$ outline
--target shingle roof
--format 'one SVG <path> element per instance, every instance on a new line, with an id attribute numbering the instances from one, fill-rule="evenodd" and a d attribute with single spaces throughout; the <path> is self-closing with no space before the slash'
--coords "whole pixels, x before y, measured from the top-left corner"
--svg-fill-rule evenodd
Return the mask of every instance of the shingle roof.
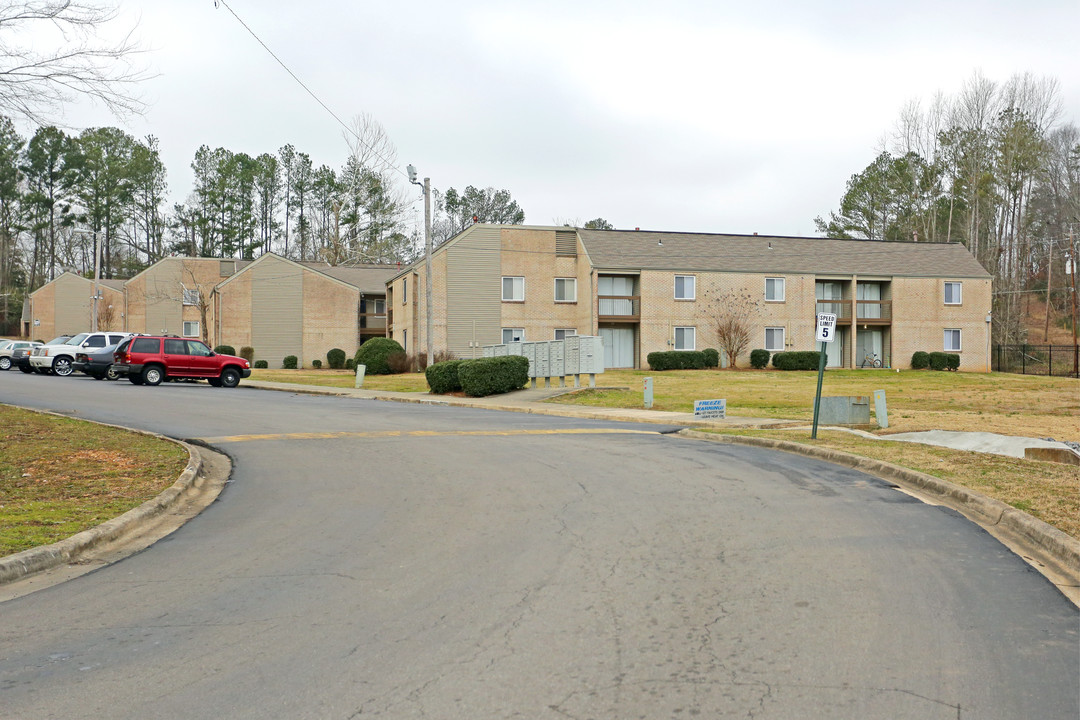
<path id="1" fill-rule="evenodd" d="M 115 290 L 122 291 L 124 288 L 124 284 L 128 281 L 125 279 L 99 279 L 99 284 L 104 285 Z"/>
<path id="2" fill-rule="evenodd" d="M 301 262 L 303 266 L 323 273 L 329 276 L 358 288 L 361 292 L 373 294 L 385 294 L 387 281 L 400 270 L 397 265 L 367 265 L 333 266 L 320 262 Z"/>
<path id="3" fill-rule="evenodd" d="M 578 232 L 594 268 L 612 270 L 668 270 L 764 273 L 848 274 L 923 277 L 990 277 L 963 245 L 956 243 L 924 243 L 744 235 L 579 229 Z"/>

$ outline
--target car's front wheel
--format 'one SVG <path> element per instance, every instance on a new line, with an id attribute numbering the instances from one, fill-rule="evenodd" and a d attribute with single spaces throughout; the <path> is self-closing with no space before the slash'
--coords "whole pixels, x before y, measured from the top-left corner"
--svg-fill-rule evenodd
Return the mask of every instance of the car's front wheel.
<path id="1" fill-rule="evenodd" d="M 73 371 L 72 362 L 70 358 L 63 356 L 55 358 L 52 370 L 56 375 L 64 377 L 71 375 Z"/>
<path id="2" fill-rule="evenodd" d="M 147 385 L 156 386 L 160 384 L 164 378 L 164 372 L 159 366 L 149 366 L 144 368 L 142 374 L 142 382 Z"/>
<path id="3" fill-rule="evenodd" d="M 6 371 L 11 368 L 12 362 L 10 357 L 5 356 L 0 358 L 0 370 Z"/>
<path id="4" fill-rule="evenodd" d="M 221 372 L 220 381 L 222 386 L 226 388 L 234 388 L 239 384 L 240 378 L 239 372 L 232 368 L 228 368 Z"/>

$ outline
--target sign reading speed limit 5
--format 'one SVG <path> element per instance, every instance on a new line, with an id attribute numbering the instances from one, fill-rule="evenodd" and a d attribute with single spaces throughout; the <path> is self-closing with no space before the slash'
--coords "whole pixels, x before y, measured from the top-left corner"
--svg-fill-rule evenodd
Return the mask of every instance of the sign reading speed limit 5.
<path id="1" fill-rule="evenodd" d="M 835 332 L 837 314 L 821 313 L 817 315 L 816 341 L 833 343 Z"/>

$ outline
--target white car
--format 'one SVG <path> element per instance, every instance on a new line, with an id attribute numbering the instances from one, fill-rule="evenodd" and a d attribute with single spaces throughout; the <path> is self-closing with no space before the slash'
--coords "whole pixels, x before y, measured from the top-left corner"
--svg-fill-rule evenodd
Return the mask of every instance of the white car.
<path id="1" fill-rule="evenodd" d="M 33 349 L 30 358 L 30 365 L 37 372 L 43 374 L 52 373 L 62 376 L 69 376 L 73 370 L 72 364 L 77 352 L 97 349 L 116 344 L 131 336 L 131 333 L 113 332 L 97 332 L 95 333 L 80 333 L 65 341 L 58 338 L 45 345 Z"/>
<path id="2" fill-rule="evenodd" d="M 0 370 L 5 371 L 9 370 L 12 366 L 12 358 L 16 349 L 29 348 L 40 346 L 40 342 L 33 341 L 11 340 L 0 341 Z"/>

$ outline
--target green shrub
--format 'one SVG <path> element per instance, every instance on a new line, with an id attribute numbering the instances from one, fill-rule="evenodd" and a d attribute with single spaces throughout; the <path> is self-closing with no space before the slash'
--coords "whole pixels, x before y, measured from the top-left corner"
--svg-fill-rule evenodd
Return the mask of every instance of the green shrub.
<path id="1" fill-rule="evenodd" d="M 258 360 L 254 362 L 254 369 L 268 369 L 268 361 L 264 360 Z"/>
<path id="2" fill-rule="evenodd" d="M 239 356 L 249 361 L 249 363 L 253 361 L 254 357 L 254 351 L 253 347 L 249 346 L 243 346 L 240 350 Z"/>
<path id="3" fill-rule="evenodd" d="M 355 371 L 356 367 L 356 363 L 354 358 L 346 358 L 344 366 L 346 370 Z"/>
<path id="4" fill-rule="evenodd" d="M 778 352 L 772 356 L 772 363 L 774 367 L 779 370 L 789 370 L 796 371 L 817 370 L 820 362 L 820 351 L 790 351 L 788 352 Z"/>
<path id="5" fill-rule="evenodd" d="M 459 366 L 458 373 L 461 386 L 465 394 L 474 397 L 479 397 L 508 392 L 521 388 L 528 382 L 528 359 L 521 356 L 504 356 L 472 360 Z"/>
<path id="6" fill-rule="evenodd" d="M 942 352 L 931 352 L 929 355 L 930 369 L 937 371 L 945 370 L 947 366 L 947 360 L 946 353 Z"/>
<path id="7" fill-rule="evenodd" d="M 704 369 L 707 363 L 705 351 L 664 351 L 650 353 L 646 356 L 651 370 L 660 371 L 682 369 Z"/>
<path id="8" fill-rule="evenodd" d="M 339 348 L 334 348 L 327 352 L 327 364 L 330 369 L 341 369 L 345 366 L 346 355 L 345 351 Z"/>
<path id="9" fill-rule="evenodd" d="M 297 356 L 293 355 L 289 355 L 284 357 L 283 362 L 283 369 L 296 369 L 297 367 L 298 360 Z"/>
<path id="10" fill-rule="evenodd" d="M 313 359 L 311 364 L 314 369 L 321 369 L 322 367 L 322 361 L 319 359 Z"/>
<path id="11" fill-rule="evenodd" d="M 366 365 L 366 375 L 379 375 L 392 374 L 387 361 L 387 357 L 394 353 L 404 353 L 403 347 L 396 341 L 389 338 L 382 338 L 376 337 L 366 341 L 360 346 L 355 355 L 355 365 Z"/>
<path id="12" fill-rule="evenodd" d="M 711 348 L 707 348 L 701 352 L 705 355 L 705 363 L 707 368 L 718 368 L 720 363 L 720 353 L 715 349 Z"/>
<path id="13" fill-rule="evenodd" d="M 764 369 L 768 366 L 770 358 L 770 352 L 763 349 L 756 349 L 751 351 L 750 356 L 750 363 L 753 368 L 758 369 Z"/>
<path id="14" fill-rule="evenodd" d="M 960 355 L 956 353 L 946 353 L 946 369 L 950 371 L 957 371 L 960 364 Z"/>
<path id="15" fill-rule="evenodd" d="M 460 392 L 462 388 L 459 376 L 459 369 L 462 364 L 470 361 L 464 360 L 451 360 L 441 362 L 428 366 L 425 371 L 427 382 L 431 393 L 442 394 L 453 392 Z"/>
<path id="16" fill-rule="evenodd" d="M 930 356 L 927 352 L 921 351 L 916 351 L 912 356 L 911 363 L 911 367 L 916 370 L 927 369 L 930 365 Z"/>
<path id="17" fill-rule="evenodd" d="M 232 355 L 235 356 L 237 352 L 233 346 L 227 345 L 222 344 L 215 347 L 213 351 L 218 354 Z"/>

